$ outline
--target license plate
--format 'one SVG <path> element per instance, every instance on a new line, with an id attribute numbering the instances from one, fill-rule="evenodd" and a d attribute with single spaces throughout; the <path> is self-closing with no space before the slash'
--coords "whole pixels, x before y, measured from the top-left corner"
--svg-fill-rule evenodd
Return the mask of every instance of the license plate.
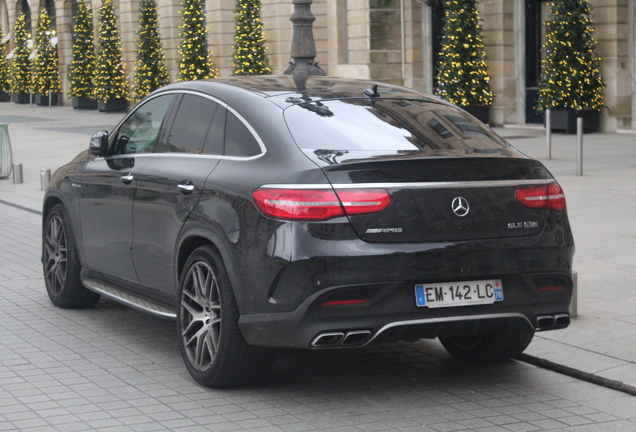
<path id="1" fill-rule="evenodd" d="M 421 284 L 415 285 L 415 291 L 416 305 L 419 307 L 438 308 L 442 307 L 465 306 L 487 304 L 491 304 L 503 300 L 503 289 L 501 280 L 482 280 L 478 281 L 473 281 L 429 284 Z"/>

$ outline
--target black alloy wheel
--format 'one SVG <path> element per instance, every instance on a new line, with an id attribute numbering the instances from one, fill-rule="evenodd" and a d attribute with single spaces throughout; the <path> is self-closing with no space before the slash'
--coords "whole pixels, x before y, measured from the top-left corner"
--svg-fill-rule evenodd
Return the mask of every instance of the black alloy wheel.
<path id="1" fill-rule="evenodd" d="M 195 380 L 204 386 L 218 388 L 258 383 L 266 378 L 276 357 L 276 349 L 250 346 L 245 340 L 238 327 L 239 311 L 226 270 L 218 253 L 211 246 L 202 246 L 192 252 L 185 264 L 182 274 L 179 292 L 179 305 L 177 317 L 177 324 L 179 344 L 187 369 Z"/>
<path id="2" fill-rule="evenodd" d="M 513 331 L 497 333 L 482 334 L 466 336 L 442 337 L 438 338 L 447 351 L 456 358 L 469 361 L 500 361 L 515 357 L 521 354 L 531 342 L 534 335 L 534 331 L 529 330 L 527 331 Z"/>
<path id="3" fill-rule="evenodd" d="M 48 295 L 54 305 L 63 308 L 81 308 L 93 306 L 99 299 L 100 295 L 85 288 L 82 284 L 80 278 L 81 265 L 79 261 L 72 226 L 65 209 L 62 204 L 56 204 L 47 215 L 43 233 L 43 266 L 45 283 Z"/>

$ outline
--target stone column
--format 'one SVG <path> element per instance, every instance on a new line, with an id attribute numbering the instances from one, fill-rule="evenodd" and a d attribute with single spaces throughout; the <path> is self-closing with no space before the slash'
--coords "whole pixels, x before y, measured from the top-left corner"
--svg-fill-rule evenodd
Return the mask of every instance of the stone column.
<path id="1" fill-rule="evenodd" d="M 594 0 L 590 2 L 594 8 L 592 12 L 592 20 L 596 29 L 594 35 L 599 44 L 595 53 L 602 58 L 601 65 L 601 71 L 606 82 L 605 103 L 608 109 L 601 109 L 601 129 L 610 133 L 631 125 L 631 106 L 633 97 L 625 90 L 631 88 L 633 80 L 629 55 L 630 39 L 629 0 Z"/>
<path id="2" fill-rule="evenodd" d="M 405 0 L 405 75 L 403 84 L 407 87 L 423 90 L 425 89 L 423 63 L 423 52 L 422 48 L 423 38 L 422 15 L 422 8 L 428 7 L 412 0 Z"/>
<path id="3" fill-rule="evenodd" d="M 181 16 L 179 12 L 182 8 L 178 1 L 170 0 L 158 0 L 157 6 L 158 10 L 159 32 L 163 46 L 165 59 L 171 82 L 175 82 L 178 76 L 179 63 L 180 59 L 178 51 L 181 40 L 180 35 Z"/>
<path id="4" fill-rule="evenodd" d="M 234 37 L 235 31 L 235 18 L 236 0 L 206 0 L 206 14 L 208 30 L 208 40 L 209 48 L 212 52 L 212 58 L 216 66 L 219 70 L 219 76 L 232 76 L 233 68 Z"/>
<path id="5" fill-rule="evenodd" d="M 480 10 L 485 48 L 487 56 L 486 60 L 491 78 L 491 89 L 496 95 L 490 114 L 491 124 L 498 125 L 517 122 L 517 82 L 514 44 L 515 40 L 514 25 L 514 2 L 501 0 L 485 0 L 481 5 Z"/>
<path id="6" fill-rule="evenodd" d="M 139 8 L 140 0 L 114 0 L 115 12 L 119 25 L 123 58 L 130 88 L 132 85 L 132 76 L 134 71 L 134 67 L 136 59 L 136 45 L 137 33 L 139 26 Z"/>
<path id="7" fill-rule="evenodd" d="M 14 48 L 13 44 L 14 36 L 15 21 L 16 21 L 18 13 L 17 12 L 20 7 L 17 2 L 15 3 L 10 0 L 6 2 L 8 19 L 8 23 L 9 27 L 5 31 L 5 36 L 11 33 L 9 40 L 6 45 L 7 50 L 7 54 L 13 50 Z"/>
<path id="8" fill-rule="evenodd" d="M 68 69 L 72 60 L 72 28 L 73 24 L 72 20 L 71 3 L 67 0 L 59 0 L 55 2 L 56 12 L 56 34 L 58 38 L 57 48 L 59 68 L 62 85 L 62 96 L 59 101 L 59 104 L 66 104 L 68 100 L 67 95 L 69 90 Z"/>

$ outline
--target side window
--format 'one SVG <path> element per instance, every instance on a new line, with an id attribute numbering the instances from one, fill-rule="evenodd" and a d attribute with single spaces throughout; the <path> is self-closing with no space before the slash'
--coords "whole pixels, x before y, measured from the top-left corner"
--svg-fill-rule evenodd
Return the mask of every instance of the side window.
<path id="1" fill-rule="evenodd" d="M 164 95 L 152 99 L 137 108 L 125 121 L 118 131 L 117 140 L 114 153 L 120 155 L 125 154 L 148 153 L 152 151 L 155 144 L 165 116 L 174 95 Z"/>
<path id="2" fill-rule="evenodd" d="M 204 147 L 202 153 L 208 155 L 222 155 L 224 151 L 225 127 L 227 110 L 222 106 L 218 106 L 216 110 L 211 124 L 207 134 Z"/>
<path id="3" fill-rule="evenodd" d="M 241 121 L 232 113 L 228 111 L 226 121 L 225 148 L 225 156 L 232 156 L 247 157 L 257 155 L 261 153 L 261 148 L 253 135 Z"/>
<path id="4" fill-rule="evenodd" d="M 200 154 L 202 150 L 218 104 L 211 100 L 206 98 L 189 94 L 185 94 L 180 104 L 171 129 L 164 151 L 169 152 Z"/>

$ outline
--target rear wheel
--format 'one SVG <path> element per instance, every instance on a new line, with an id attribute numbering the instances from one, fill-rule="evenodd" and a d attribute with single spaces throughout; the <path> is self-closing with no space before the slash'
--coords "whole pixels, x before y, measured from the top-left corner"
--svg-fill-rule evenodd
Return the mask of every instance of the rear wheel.
<path id="1" fill-rule="evenodd" d="M 80 277 L 81 265 L 79 261 L 71 222 L 62 204 L 56 204 L 47 215 L 43 233 L 43 266 L 45 283 L 48 295 L 53 304 L 62 308 L 81 308 L 93 306 L 99 300 L 100 296 L 84 287 L 81 282 Z"/>
<path id="2" fill-rule="evenodd" d="M 443 346 L 450 354 L 459 359 L 477 361 L 488 361 L 505 360 L 520 355 L 527 347 L 533 338 L 534 332 L 530 330 L 526 331 L 514 331 L 498 333 L 493 333 L 468 336 L 440 337 L 439 339 Z"/>
<path id="3" fill-rule="evenodd" d="M 194 251 L 186 261 L 180 283 L 177 324 L 179 344 L 187 369 L 195 380 L 204 386 L 220 388 L 257 383 L 266 378 L 276 357 L 276 349 L 250 346 L 245 340 L 238 327 L 239 311 L 226 270 L 218 253 L 209 246 L 202 246 Z"/>

